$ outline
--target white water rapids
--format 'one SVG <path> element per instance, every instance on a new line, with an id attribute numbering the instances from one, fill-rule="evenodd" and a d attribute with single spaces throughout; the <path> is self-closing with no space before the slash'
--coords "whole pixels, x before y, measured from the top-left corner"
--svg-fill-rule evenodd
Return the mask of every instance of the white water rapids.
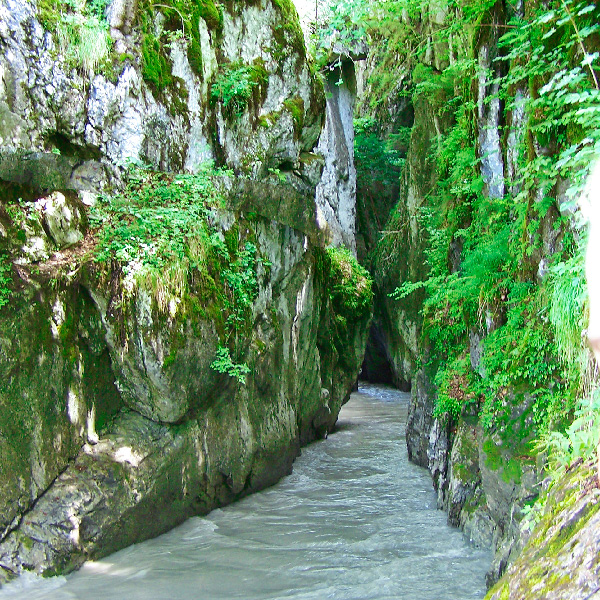
<path id="1" fill-rule="evenodd" d="M 46 579 L 24 577 L 0 590 L 0 597 L 24 600 L 356 600 L 455 600 L 482 599 L 485 594 L 484 575 L 490 563 L 490 553 L 472 548 L 459 531 L 446 525 L 446 515 L 437 509 L 429 473 L 408 462 L 404 435 L 409 395 L 390 388 L 364 384 L 341 412 L 337 431 L 324 440 L 306 447 L 294 465 L 294 472 L 273 487 L 201 518 L 194 518 L 163 536 L 128 548 L 102 560 L 90 562 L 71 576 Z"/>

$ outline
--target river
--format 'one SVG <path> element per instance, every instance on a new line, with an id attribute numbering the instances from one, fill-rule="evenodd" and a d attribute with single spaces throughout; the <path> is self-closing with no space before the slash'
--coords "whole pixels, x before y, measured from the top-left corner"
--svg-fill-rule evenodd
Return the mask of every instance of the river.
<path id="1" fill-rule="evenodd" d="M 167 534 L 126 549 L 104 559 L 87 563 L 80 571 L 69 576 L 45 579 L 27 576 L 1 590 L 0 597 L 24 600 L 195 600 L 455 600 L 482 599 L 485 594 L 484 575 L 491 561 L 490 553 L 473 548 L 457 530 L 446 525 L 446 515 L 437 509 L 429 473 L 408 462 L 404 435 L 409 395 L 387 387 L 364 384 L 341 411 L 337 430 L 329 438 L 306 447 L 294 465 L 294 472 L 271 488 L 201 518 L 193 518 Z"/>

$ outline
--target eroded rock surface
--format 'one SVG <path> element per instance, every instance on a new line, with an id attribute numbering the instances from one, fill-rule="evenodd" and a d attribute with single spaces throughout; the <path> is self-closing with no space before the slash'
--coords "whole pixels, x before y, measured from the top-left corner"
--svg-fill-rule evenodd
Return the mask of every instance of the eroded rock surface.
<path id="1" fill-rule="evenodd" d="M 85 561 L 165 531 L 191 515 L 203 513 L 275 482 L 289 471 L 301 445 L 330 432 L 355 381 L 366 342 L 370 309 L 343 309 L 329 287 L 355 275 L 350 265 L 335 271 L 324 248 L 341 219 L 337 213 L 325 219 L 314 197 L 325 158 L 313 153 L 325 119 L 323 87 L 307 65 L 302 35 L 293 6 L 285 0 L 205 6 L 190 47 L 175 34 L 167 46 L 169 22 L 157 4 L 152 11 L 142 2 L 113 2 L 107 11 L 114 53 L 90 75 L 61 45 L 40 4 L 0 0 L 0 26 L 0 272 L 8 274 L 9 303 L 0 312 L 0 581 L 26 570 L 47 574 L 71 571 Z M 161 286 L 136 279 L 137 264 L 121 259 L 95 262 L 98 231 L 87 220 L 100 192 L 109 198 L 123 189 L 129 164 L 147 163 L 155 170 L 197 173 L 208 160 L 228 169 L 228 176 L 214 181 L 220 200 L 205 213 L 212 236 L 235 253 L 249 243 L 256 253 L 256 289 L 235 344 L 236 356 L 250 371 L 239 379 L 211 368 L 227 327 L 223 301 L 207 271 L 197 265 L 188 268 L 185 295 L 160 294 Z M 233 112 L 212 88 L 219 77 L 247 66 L 256 78 L 250 96 Z M 159 82 L 148 70 L 148 55 L 138 55 L 149 30 L 142 27 L 150 14 L 165 79 Z"/>
<path id="2" fill-rule="evenodd" d="M 525 600 L 531 598 L 544 598 L 550 600 L 580 600 L 597 598 L 600 594 L 600 511 L 600 493 L 595 466 L 591 464 L 575 466 L 546 493 L 540 520 L 522 551 L 497 584 L 486 596 L 486 600 Z"/>

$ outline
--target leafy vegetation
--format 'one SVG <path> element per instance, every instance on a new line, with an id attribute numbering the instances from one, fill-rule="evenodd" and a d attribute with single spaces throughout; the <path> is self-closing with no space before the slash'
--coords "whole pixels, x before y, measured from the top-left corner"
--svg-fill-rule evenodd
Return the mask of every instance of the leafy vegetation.
<path id="1" fill-rule="evenodd" d="M 410 128 L 405 128 L 398 133 L 387 136 L 385 140 L 378 134 L 376 121 L 371 117 L 363 117 L 355 120 L 354 124 L 355 138 L 354 150 L 357 173 L 357 185 L 362 190 L 368 187 L 390 186 L 396 184 L 401 170 L 404 164 L 410 133 Z"/>
<path id="2" fill-rule="evenodd" d="M 598 389 L 593 394 L 580 401 L 574 419 L 564 432 L 552 431 L 545 434 L 539 444 L 539 448 L 549 456 L 551 472 L 555 478 L 577 460 L 587 460 L 596 456 L 600 434 L 600 395 Z"/>
<path id="3" fill-rule="evenodd" d="M 233 63 L 227 64 L 220 69 L 211 88 L 211 96 L 213 100 L 221 102 L 226 116 L 230 118 L 240 117 L 253 97 L 254 90 L 266 82 L 267 73 L 261 61 L 257 60 L 254 65 L 247 65 L 240 63 Z"/>
<path id="4" fill-rule="evenodd" d="M 436 136 L 429 141 L 419 132 L 411 138 L 412 149 L 436 174 L 431 181 L 412 173 L 425 199 L 413 215 L 425 235 L 422 248 L 426 261 L 426 276 L 403 280 L 392 295 L 407 307 L 418 297 L 424 363 L 438 387 L 435 414 L 456 421 L 464 410 L 477 410 L 486 429 L 501 427 L 514 409 L 513 402 L 526 402 L 536 435 L 568 436 L 581 431 L 582 419 L 594 422 L 593 411 L 576 412 L 590 390 L 589 352 L 580 338 L 586 322 L 586 295 L 583 271 L 584 236 L 580 233 L 584 222 L 576 206 L 592 158 L 600 155 L 598 139 L 600 18 L 598 5 L 589 1 L 563 0 L 539 4 L 525 2 L 524 12 L 514 3 L 451 1 L 443 18 L 423 30 L 425 3 L 415 0 L 400 0 L 377 5 L 377 21 L 366 19 L 366 29 L 375 45 L 380 44 L 380 60 L 367 84 L 369 101 L 361 107 L 364 113 L 384 118 L 386 107 L 408 99 L 413 107 L 425 107 L 436 121 Z M 500 107 L 500 139 L 505 176 L 495 183 L 486 172 L 477 114 Z M 409 225 L 398 221 L 399 209 L 392 218 L 375 254 L 378 266 L 390 261 Z M 358 123 L 357 160 L 385 161 L 385 142 Z M 498 49 L 486 72 L 476 59 L 481 45 Z M 423 55 L 431 49 L 434 43 L 438 68 L 433 69 Z M 471 360 L 468 350 L 479 343 L 480 358 Z"/>
<path id="5" fill-rule="evenodd" d="M 318 66 L 322 68 L 326 66 L 334 49 L 341 49 L 350 55 L 350 51 L 354 49 L 356 45 L 366 39 L 366 32 L 365 25 L 371 14 L 371 8 L 368 2 L 357 0 L 342 0 L 338 2 L 329 2 L 321 6 L 321 13 L 319 13 L 319 6 L 317 2 L 317 12 L 313 26 L 313 34 L 311 42 L 311 53 L 314 57 Z"/>
<path id="6" fill-rule="evenodd" d="M 12 281 L 10 276 L 11 270 L 11 265 L 7 257 L 4 253 L 0 253 L 0 309 L 8 303 L 10 298 Z"/>
<path id="7" fill-rule="evenodd" d="M 241 246 L 237 227 L 224 234 L 212 224 L 211 211 L 223 202 L 214 182 L 217 177 L 229 176 L 229 172 L 216 170 L 208 165 L 196 175 L 157 173 L 136 166 L 130 170 L 126 188 L 123 193 L 102 196 L 92 211 L 91 224 L 97 228 L 96 262 L 121 270 L 125 292 L 133 295 L 138 288 L 146 289 L 152 294 L 158 310 L 175 317 L 179 306 L 193 303 L 192 295 L 203 300 L 202 306 L 192 306 L 200 315 L 220 323 L 221 344 L 212 367 L 219 372 L 228 374 L 243 384 L 248 368 L 239 358 L 239 341 L 247 328 L 253 302 L 258 292 L 256 269 L 260 259 L 255 244 L 247 240 Z"/>
<path id="8" fill-rule="evenodd" d="M 82 68 L 89 75 L 95 72 L 100 64 L 109 56 L 112 44 L 105 12 L 108 5 L 108 0 L 94 0 L 90 2 L 83 0 L 46 0 L 40 3 L 40 20 L 47 29 L 56 33 L 62 51 L 66 56 Z"/>
<path id="9" fill-rule="evenodd" d="M 358 262 L 352 253 L 346 247 L 332 247 L 325 250 L 318 248 L 314 249 L 317 280 L 328 295 L 330 300 L 329 307 L 331 322 L 328 332 L 327 351 L 334 349 L 338 354 L 339 364 L 349 367 L 354 363 L 348 354 L 348 349 L 353 346 L 352 336 L 353 328 L 349 325 L 359 322 L 370 315 L 373 301 L 372 280 L 368 272 Z"/>
<path id="10" fill-rule="evenodd" d="M 353 254 L 346 247 L 334 247 L 326 249 L 325 268 L 330 279 L 329 293 L 334 309 L 338 315 L 348 319 L 357 320 L 370 312 L 373 296 L 371 278 L 366 269 L 359 264 Z"/>

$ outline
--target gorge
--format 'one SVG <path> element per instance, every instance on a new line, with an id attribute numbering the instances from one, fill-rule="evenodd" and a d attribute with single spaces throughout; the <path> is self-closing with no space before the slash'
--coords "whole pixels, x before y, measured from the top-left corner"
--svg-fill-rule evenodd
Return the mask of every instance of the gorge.
<path id="1" fill-rule="evenodd" d="M 405 0 L 377 5 L 355 1 L 318 8 L 310 51 L 291 0 L 196 0 L 84 2 L 0 0 L 0 575 L 1 584 L 28 570 L 46 576 L 65 573 L 269 486 L 288 473 L 302 446 L 330 434 L 359 374 L 412 392 L 406 432 L 409 459 L 430 470 L 438 504 L 477 546 L 493 549 L 489 598 L 592 598 L 600 592 L 597 514 L 599 492 L 592 462 L 600 427 L 593 360 L 582 339 L 586 310 L 583 264 L 585 230 L 577 204 L 592 157 L 598 153 L 598 7 L 587 2 Z"/>

